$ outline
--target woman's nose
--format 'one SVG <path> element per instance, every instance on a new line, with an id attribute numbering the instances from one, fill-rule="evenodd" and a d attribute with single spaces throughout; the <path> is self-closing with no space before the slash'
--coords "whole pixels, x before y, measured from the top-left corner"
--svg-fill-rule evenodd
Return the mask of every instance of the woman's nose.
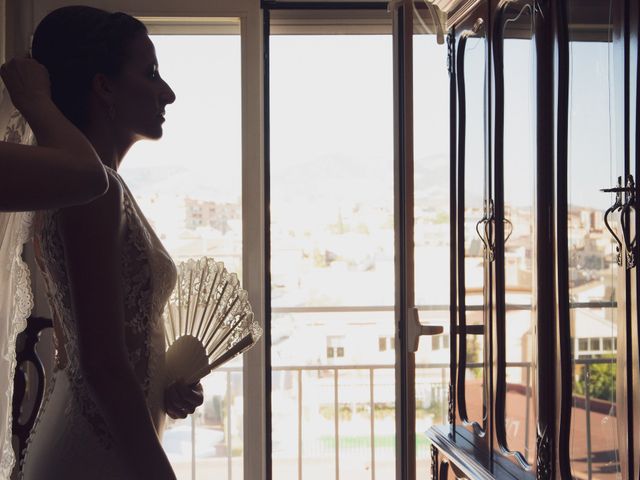
<path id="1" fill-rule="evenodd" d="M 176 96 L 174 92 L 169 85 L 165 83 L 165 87 L 161 93 L 161 100 L 162 100 L 164 104 L 171 104 L 175 102 L 176 98 Z"/>

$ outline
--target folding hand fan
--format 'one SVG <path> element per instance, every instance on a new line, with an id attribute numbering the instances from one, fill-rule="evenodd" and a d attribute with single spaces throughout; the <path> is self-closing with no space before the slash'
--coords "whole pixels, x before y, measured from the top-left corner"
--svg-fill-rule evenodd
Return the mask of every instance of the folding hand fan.
<path id="1" fill-rule="evenodd" d="M 164 310 L 165 332 L 167 340 L 166 367 L 168 385 L 179 379 L 188 384 L 195 383 L 219 366 L 245 351 L 255 344 L 262 334 L 262 329 L 254 319 L 246 290 L 242 289 L 235 273 L 228 273 L 222 262 L 216 262 L 212 258 L 204 257 L 197 260 L 191 259 L 178 265 L 178 280 Z"/>

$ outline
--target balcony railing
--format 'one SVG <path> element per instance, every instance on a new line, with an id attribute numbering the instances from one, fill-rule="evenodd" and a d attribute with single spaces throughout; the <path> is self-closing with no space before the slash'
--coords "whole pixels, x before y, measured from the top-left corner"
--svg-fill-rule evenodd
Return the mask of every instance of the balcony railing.
<path id="1" fill-rule="evenodd" d="M 295 397 L 295 411 L 291 412 L 290 426 L 297 420 L 293 451 L 289 451 L 294 462 L 293 469 L 299 479 L 313 479 L 305 471 L 304 463 L 312 454 L 334 462 L 335 479 L 339 480 L 341 476 L 341 463 L 346 449 L 361 457 L 366 456 L 369 466 L 369 479 L 383 478 L 376 466 L 380 453 L 389 450 L 389 458 L 395 455 L 395 448 L 387 442 L 381 442 L 376 436 L 376 403 L 381 401 L 376 396 L 376 376 L 383 372 L 393 376 L 395 364 L 301 365 L 277 365 L 271 368 L 273 373 L 288 373 L 295 382 L 295 389 L 287 391 Z M 309 395 L 305 390 L 305 372 L 318 372 L 327 389 L 332 389 L 328 409 L 332 411 L 333 421 L 331 436 L 333 440 L 310 449 L 304 440 L 304 399 Z M 368 394 L 364 402 L 358 401 L 358 405 L 368 416 L 368 429 L 361 431 L 368 441 L 363 442 L 367 451 L 363 451 L 362 444 L 346 446 L 345 436 L 341 434 L 340 410 L 345 384 L 341 385 L 340 378 L 345 379 L 351 372 L 358 372 L 362 378 L 368 378 Z M 446 409 L 450 367 L 448 363 L 416 364 L 416 371 L 427 372 L 418 392 L 431 392 L 423 398 L 416 398 L 425 409 L 430 407 L 433 423 L 446 423 Z M 242 477 L 238 472 L 234 478 L 234 456 L 231 407 L 233 403 L 232 392 L 232 375 L 242 375 L 242 367 L 223 367 L 216 370 L 216 375 L 222 375 L 226 384 L 223 417 L 225 422 L 224 455 L 214 455 L 217 459 L 226 461 L 226 466 L 216 464 L 216 472 L 221 475 L 225 474 L 229 480 Z M 595 405 L 587 385 L 584 398 L 574 395 L 574 408 L 585 410 L 587 474 L 592 478 L 592 435 L 591 416 L 592 410 L 605 408 L 599 399 Z M 393 312 L 393 307 L 313 307 L 273 308 L 273 314 L 298 313 Z M 585 369 L 585 378 L 589 379 L 591 369 L 595 365 L 616 363 L 614 358 L 574 359 L 574 364 Z M 191 417 L 191 444 L 192 480 L 196 478 L 197 461 L 196 454 L 196 416 Z M 526 396 L 525 429 L 525 448 L 529 448 L 529 429 L 532 412 L 530 407 L 532 388 L 525 388 L 523 392 Z M 532 383 L 533 365 L 528 362 L 511 362 L 506 367 L 524 368 L 524 380 L 529 387 Z M 615 302 L 589 302 L 571 305 L 575 308 L 615 308 Z M 448 312 L 448 305 L 420 306 L 418 310 Z M 427 469 L 429 460 L 425 446 L 424 452 L 419 453 L 418 461 Z M 518 310 L 530 309 L 530 305 L 510 305 L 507 309 Z M 481 368 L 481 362 L 467 365 L 470 368 Z M 608 410 L 614 412 L 614 406 Z M 343 477 L 350 478 L 342 472 Z"/>
<path id="2" fill-rule="evenodd" d="M 395 447 L 383 441 L 381 445 L 377 445 L 376 428 L 376 403 L 380 401 L 376 396 L 376 375 L 380 372 L 390 372 L 392 376 L 396 366 L 392 364 L 357 365 L 297 365 L 273 367 L 271 371 L 289 373 L 295 379 L 296 401 L 295 411 L 291 412 L 290 426 L 295 423 L 297 429 L 296 434 L 295 469 L 299 478 L 303 478 L 303 467 L 306 455 L 325 457 L 334 461 L 335 479 L 339 480 L 341 476 L 350 477 L 341 473 L 341 458 L 345 448 L 354 454 L 362 455 L 362 444 L 345 447 L 341 444 L 342 438 L 340 428 L 341 387 L 346 386 L 340 384 L 341 376 L 355 372 L 364 373 L 368 379 L 368 397 L 364 406 L 359 400 L 358 405 L 368 407 L 368 431 L 361 432 L 369 440 L 364 442 L 368 451 L 367 457 L 370 468 L 370 479 L 375 480 L 377 472 L 376 465 L 376 453 L 389 450 L 389 456 L 395 455 Z M 326 380 L 331 379 L 328 383 L 332 391 L 331 407 L 333 420 L 332 442 L 317 444 L 303 449 L 303 434 L 304 424 L 303 415 L 305 394 L 303 376 L 304 372 L 316 372 Z M 436 423 L 445 421 L 446 416 L 447 394 L 449 364 L 439 363 L 428 365 L 416 365 L 416 369 L 433 371 L 438 378 L 438 382 L 423 383 L 427 391 L 437 392 L 437 398 L 423 398 L 423 406 L 436 403 L 442 406 Z M 218 375 L 224 374 L 226 385 L 226 399 L 223 412 L 227 433 L 232 431 L 231 418 L 229 407 L 232 403 L 230 396 L 232 389 L 232 375 L 241 373 L 241 367 L 222 367 L 216 371 Z M 226 474 L 228 479 L 234 478 L 232 470 L 233 458 L 232 437 L 228 434 L 225 438 L 226 464 Z M 192 461 L 196 466 L 196 416 L 191 417 L 192 434 L 191 439 Z M 428 462 L 426 449 L 423 459 Z M 332 449 L 331 454 L 327 450 L 327 445 Z M 192 478 L 196 479 L 194 468 Z"/>

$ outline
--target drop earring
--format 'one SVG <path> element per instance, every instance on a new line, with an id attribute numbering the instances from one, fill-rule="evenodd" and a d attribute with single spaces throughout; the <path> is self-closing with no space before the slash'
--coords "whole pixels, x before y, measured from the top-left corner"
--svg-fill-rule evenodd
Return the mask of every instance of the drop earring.
<path id="1" fill-rule="evenodd" d="M 108 114 L 111 120 L 115 120 L 116 114 L 115 104 L 110 104 L 108 108 Z"/>

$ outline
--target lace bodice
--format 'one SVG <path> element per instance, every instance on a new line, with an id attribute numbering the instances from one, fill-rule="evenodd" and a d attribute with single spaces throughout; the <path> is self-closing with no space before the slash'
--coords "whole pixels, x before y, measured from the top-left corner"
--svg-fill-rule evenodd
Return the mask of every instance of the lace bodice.
<path id="1" fill-rule="evenodd" d="M 126 347 L 130 363 L 145 393 L 152 416 L 158 429 L 164 417 L 162 405 L 164 386 L 164 339 L 162 310 L 176 282 L 176 270 L 172 261 L 137 205 L 125 183 L 115 171 L 109 169 L 110 181 L 120 182 L 123 192 L 122 212 L 125 226 L 123 231 L 121 261 L 125 334 Z M 56 356 L 56 375 L 67 374 L 72 393 L 72 400 L 67 408 L 80 410 L 72 413 L 66 418 L 85 417 L 105 447 L 110 447 L 111 437 L 103 419 L 85 386 L 80 369 L 76 323 L 71 311 L 70 292 L 65 261 L 65 252 L 59 228 L 59 210 L 37 213 L 35 229 L 36 256 L 44 277 L 55 326 Z"/>

